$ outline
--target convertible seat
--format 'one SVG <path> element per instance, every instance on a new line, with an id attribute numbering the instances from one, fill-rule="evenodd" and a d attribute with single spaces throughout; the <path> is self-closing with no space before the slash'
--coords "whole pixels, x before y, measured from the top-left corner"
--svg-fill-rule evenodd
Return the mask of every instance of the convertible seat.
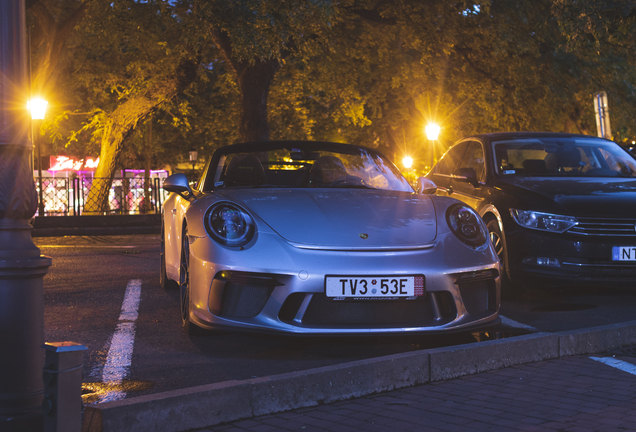
<path id="1" fill-rule="evenodd" d="M 346 180 L 348 173 L 342 162 L 338 157 L 332 156 L 321 156 L 314 162 L 309 175 L 309 185 L 311 186 L 318 187 L 332 183 L 341 180 Z"/>
<path id="2" fill-rule="evenodd" d="M 226 170 L 225 181 L 225 187 L 238 186 L 251 186 L 265 184 L 267 180 L 266 175 L 261 162 L 256 156 L 249 154 L 242 155 L 238 155 L 231 160 Z"/>

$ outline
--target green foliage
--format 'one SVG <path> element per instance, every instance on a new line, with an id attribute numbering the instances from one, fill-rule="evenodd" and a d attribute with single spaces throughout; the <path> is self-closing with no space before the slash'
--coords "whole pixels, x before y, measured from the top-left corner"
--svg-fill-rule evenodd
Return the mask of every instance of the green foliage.
<path id="1" fill-rule="evenodd" d="M 451 143 L 467 134 L 511 130 L 542 130 L 596 133 L 591 96 L 602 89 L 608 92 L 613 130 L 618 141 L 635 137 L 636 81 L 634 62 L 636 9 L 629 0 L 486 0 L 482 1 L 358 0 L 196 0 L 162 1 L 40 0 L 61 23 L 84 4 L 84 18 L 66 38 L 66 51 L 61 55 L 46 133 L 55 144 L 81 156 L 96 154 L 109 118 L 118 106 L 166 80 L 182 58 L 195 58 L 199 65 L 197 77 L 190 86 L 139 123 L 126 148 L 122 162 L 133 165 L 152 154 L 154 167 L 186 160 L 188 150 L 196 148 L 203 159 L 218 147 L 239 141 L 242 104 L 241 71 L 262 61 L 275 60 L 280 64 L 269 89 L 268 111 L 272 139 L 310 139 L 351 142 L 378 148 L 392 158 L 412 155 L 420 172 Z M 434 152 L 422 129 L 428 122 L 438 122 L 443 130 Z M 34 44 L 34 66 L 43 65 L 41 43 Z M 150 120 L 153 148 L 147 148 Z"/>

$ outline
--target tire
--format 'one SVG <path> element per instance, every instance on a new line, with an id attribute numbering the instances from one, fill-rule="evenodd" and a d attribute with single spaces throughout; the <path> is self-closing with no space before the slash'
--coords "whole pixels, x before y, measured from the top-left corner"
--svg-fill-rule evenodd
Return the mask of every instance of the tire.
<path id="1" fill-rule="evenodd" d="M 176 290 L 179 288 L 179 284 L 175 281 L 168 278 L 166 273 L 165 252 L 165 231 L 164 226 L 162 221 L 161 235 L 160 250 L 160 284 L 163 289 L 170 290 Z"/>
<path id="2" fill-rule="evenodd" d="M 191 300 L 190 302 L 189 261 L 190 256 L 189 249 L 189 242 L 188 238 L 187 227 L 184 227 L 182 238 L 182 244 L 180 262 L 179 282 L 180 298 L 180 308 L 182 327 L 186 334 L 191 335 L 203 335 L 203 330 L 192 322 L 190 318 L 190 310 Z"/>
<path id="3" fill-rule="evenodd" d="M 507 250 L 504 238 L 501 231 L 497 219 L 491 219 L 486 224 L 489 233 L 489 237 L 499 258 L 501 265 L 501 287 L 502 297 L 507 298 L 513 298 L 519 296 L 519 289 L 511 281 L 508 276 L 508 265 Z"/>

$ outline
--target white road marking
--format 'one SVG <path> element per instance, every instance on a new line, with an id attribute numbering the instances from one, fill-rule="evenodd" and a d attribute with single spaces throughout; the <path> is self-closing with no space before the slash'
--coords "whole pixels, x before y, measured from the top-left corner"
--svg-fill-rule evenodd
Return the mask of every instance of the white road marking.
<path id="1" fill-rule="evenodd" d="M 129 372 L 132 361 L 132 357 L 135 335 L 135 322 L 138 317 L 138 310 L 140 301 L 141 287 L 141 280 L 130 280 L 127 287 L 117 327 L 110 344 L 106 361 L 102 373 L 102 380 L 105 384 L 120 385 Z M 123 399 L 126 396 L 126 392 L 119 390 L 112 390 L 100 395 L 99 402 L 105 402 Z"/>
<path id="2" fill-rule="evenodd" d="M 607 365 L 629 373 L 635 375 L 636 375 L 636 366 L 630 363 L 613 358 L 609 357 L 590 357 L 590 359 L 603 363 Z"/>
<path id="3" fill-rule="evenodd" d="M 508 327 L 518 328 L 525 329 L 533 331 L 540 331 L 534 327 L 515 321 L 502 315 L 500 315 L 501 321 L 502 319 L 502 324 Z"/>

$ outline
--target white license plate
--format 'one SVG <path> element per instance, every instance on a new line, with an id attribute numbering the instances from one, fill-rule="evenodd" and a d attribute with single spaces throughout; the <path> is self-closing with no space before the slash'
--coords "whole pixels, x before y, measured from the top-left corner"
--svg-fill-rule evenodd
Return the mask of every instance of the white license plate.
<path id="1" fill-rule="evenodd" d="M 355 276 L 327 276 L 325 283 L 327 297 L 338 298 L 385 298 L 414 297 L 424 295 L 425 290 L 424 283 L 424 276 L 367 276 L 363 277 Z"/>
<path id="2" fill-rule="evenodd" d="M 616 246 L 612 248 L 612 261 L 636 261 L 636 246 Z"/>

